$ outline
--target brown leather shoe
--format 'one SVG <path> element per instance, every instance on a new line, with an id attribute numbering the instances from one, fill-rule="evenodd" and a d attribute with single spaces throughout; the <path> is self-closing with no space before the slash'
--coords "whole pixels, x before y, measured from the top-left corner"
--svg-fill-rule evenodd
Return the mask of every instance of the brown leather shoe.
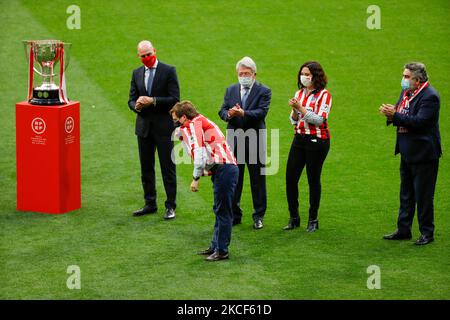
<path id="1" fill-rule="evenodd" d="M 227 253 L 221 254 L 220 255 L 218 251 L 215 252 L 209 256 L 204 259 L 207 261 L 212 262 L 222 260 L 229 259 L 229 254 Z"/>

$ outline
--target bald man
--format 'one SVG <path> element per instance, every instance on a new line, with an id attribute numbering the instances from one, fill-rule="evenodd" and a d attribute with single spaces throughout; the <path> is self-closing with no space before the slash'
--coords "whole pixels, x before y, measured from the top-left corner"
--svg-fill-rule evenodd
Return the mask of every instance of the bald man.
<path id="1" fill-rule="evenodd" d="M 171 156 L 173 145 L 171 138 L 174 127 L 169 111 L 180 99 L 179 84 L 175 67 L 163 63 L 157 59 L 155 49 L 150 41 L 144 40 L 137 45 L 137 55 L 143 65 L 133 71 L 131 80 L 128 105 L 131 110 L 136 113 L 136 121 L 135 132 L 137 136 L 141 169 L 141 177 L 144 194 L 145 206 L 134 212 L 133 216 L 141 216 L 157 212 L 157 200 L 155 180 L 155 150 L 157 149 L 166 196 L 164 219 L 175 219 L 176 197 L 176 168 Z"/>

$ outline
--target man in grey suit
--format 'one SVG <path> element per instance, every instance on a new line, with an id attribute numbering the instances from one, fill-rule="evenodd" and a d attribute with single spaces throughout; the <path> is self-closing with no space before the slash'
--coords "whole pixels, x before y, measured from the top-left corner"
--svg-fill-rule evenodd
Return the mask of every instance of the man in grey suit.
<path id="1" fill-rule="evenodd" d="M 138 44 L 137 51 L 143 66 L 133 70 L 128 103 L 129 108 L 136 113 L 136 123 L 135 132 L 137 136 L 141 169 L 141 178 L 144 194 L 145 206 L 133 213 L 133 217 L 157 212 L 155 178 L 155 152 L 157 148 L 162 176 L 167 197 L 165 203 L 166 210 L 164 219 L 175 219 L 176 197 L 176 168 L 171 156 L 173 145 L 171 138 L 174 127 L 169 111 L 180 99 L 180 90 L 175 67 L 160 62 L 156 57 L 156 51 L 150 41 L 144 40 Z"/>
<path id="2" fill-rule="evenodd" d="M 256 80 L 256 63 L 249 57 L 243 57 L 236 65 L 236 70 L 239 82 L 227 87 L 222 106 L 219 112 L 219 116 L 228 123 L 227 128 L 227 139 L 237 160 L 239 169 L 239 178 L 233 202 L 233 225 L 240 224 L 242 217 L 242 211 L 240 204 L 246 163 L 249 171 L 254 211 L 252 215 L 254 229 L 261 229 L 267 205 L 265 170 L 266 154 L 266 133 L 265 118 L 268 112 L 271 99 L 271 90 Z"/>

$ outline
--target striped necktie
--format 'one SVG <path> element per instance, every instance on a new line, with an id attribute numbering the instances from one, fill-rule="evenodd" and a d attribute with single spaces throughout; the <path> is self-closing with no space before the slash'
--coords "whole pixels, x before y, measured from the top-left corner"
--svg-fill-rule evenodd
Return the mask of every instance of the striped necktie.
<path id="1" fill-rule="evenodd" d="M 242 106 L 245 110 L 246 104 L 246 100 L 247 102 L 248 95 L 250 91 L 250 88 L 246 87 L 244 87 L 244 93 L 241 99 L 242 103 Z"/>

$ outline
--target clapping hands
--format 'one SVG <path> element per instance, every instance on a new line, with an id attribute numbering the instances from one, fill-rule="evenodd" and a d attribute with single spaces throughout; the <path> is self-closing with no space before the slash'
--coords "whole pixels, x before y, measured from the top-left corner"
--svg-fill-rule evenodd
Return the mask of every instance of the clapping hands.
<path id="1" fill-rule="evenodd" d="M 379 108 L 379 112 L 383 115 L 385 115 L 388 120 L 391 121 L 393 120 L 393 117 L 396 111 L 396 107 L 390 104 L 382 104 Z"/>
<path id="2" fill-rule="evenodd" d="M 240 117 L 244 117 L 245 112 L 244 111 L 239 104 L 236 104 L 234 107 L 228 110 L 228 116 L 230 119 L 237 116 Z"/>

